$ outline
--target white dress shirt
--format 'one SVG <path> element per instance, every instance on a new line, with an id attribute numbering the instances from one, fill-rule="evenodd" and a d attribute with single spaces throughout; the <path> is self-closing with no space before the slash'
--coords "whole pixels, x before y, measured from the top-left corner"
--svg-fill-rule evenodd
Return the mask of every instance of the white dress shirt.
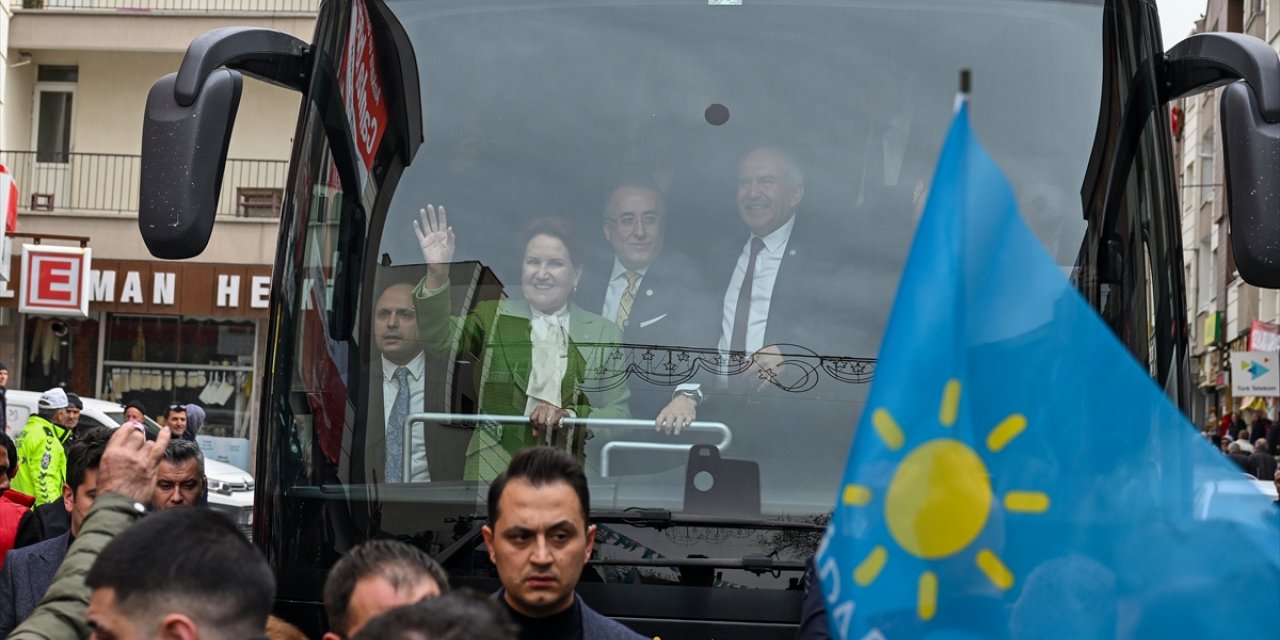
<path id="1" fill-rule="evenodd" d="M 530 307 L 530 336 L 532 345 L 530 378 L 526 392 L 527 399 L 525 415 L 530 415 L 540 401 L 559 407 L 562 403 L 561 390 L 568 363 L 568 340 L 570 321 L 567 305 L 549 316 Z"/>
<path id="2" fill-rule="evenodd" d="M 406 482 L 425 482 L 430 480 L 423 428 L 421 424 L 410 426 L 406 420 L 405 428 L 409 431 L 410 470 Z M 405 366 L 409 372 L 409 415 L 425 411 L 425 355 L 420 352 Z M 386 420 L 390 417 L 399 388 L 394 376 L 395 372 L 400 366 L 382 356 L 383 378 L 383 408 L 384 430 Z"/>
<path id="3" fill-rule="evenodd" d="M 763 347 L 773 287 L 795 222 L 794 215 L 786 224 L 763 238 L 763 247 L 757 256 L 753 279 L 748 323 L 745 344 L 746 354 L 751 354 Z M 748 265 L 753 235 L 744 245 L 725 293 L 722 317 L 722 330 L 718 348 L 723 354 L 729 351 L 739 294 Z"/>
<path id="4" fill-rule="evenodd" d="M 612 321 L 616 319 L 621 300 L 627 288 L 627 280 L 624 274 L 629 270 L 615 257 L 614 266 L 608 284 L 601 314 L 606 319 Z M 639 288 L 648 269 L 648 264 L 644 267 L 632 270 L 642 275 L 636 283 L 638 297 Z"/>

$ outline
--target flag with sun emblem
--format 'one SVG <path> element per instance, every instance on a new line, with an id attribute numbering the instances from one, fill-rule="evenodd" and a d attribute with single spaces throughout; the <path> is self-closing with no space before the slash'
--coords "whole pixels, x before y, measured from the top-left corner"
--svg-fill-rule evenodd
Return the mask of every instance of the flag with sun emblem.
<path id="1" fill-rule="evenodd" d="M 967 102 L 962 99 L 946 141 L 882 344 L 874 385 L 857 431 L 829 529 L 815 558 L 833 636 L 843 638 L 969 637 L 1072 638 L 1273 637 L 1280 625 L 1280 606 L 1264 605 L 1253 594 L 1280 594 L 1280 509 L 1198 435 L 1067 280 L 1018 215 L 1010 185 L 970 130 Z"/>

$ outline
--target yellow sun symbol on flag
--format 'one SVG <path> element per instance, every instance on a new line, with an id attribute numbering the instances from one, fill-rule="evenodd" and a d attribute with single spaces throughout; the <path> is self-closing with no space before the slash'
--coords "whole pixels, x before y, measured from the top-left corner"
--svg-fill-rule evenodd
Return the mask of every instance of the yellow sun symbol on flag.
<path id="1" fill-rule="evenodd" d="M 951 556 L 965 549 L 980 535 L 990 514 L 994 497 L 989 474 L 981 456 L 962 441 L 938 437 L 913 449 L 901 460 L 889 484 L 884 500 L 884 514 L 890 534 L 899 547 L 917 558 L 935 560 Z M 1008 591 L 1014 584 L 1014 575 L 991 549 L 982 548 L 974 556 L 975 565 L 999 590 Z M 1012 414 L 999 422 L 987 435 L 985 445 L 989 452 L 997 454 L 1026 429 L 1027 421 L 1022 414 Z M 1002 496 L 1003 507 L 1010 512 L 1038 514 L 1049 509 L 1049 495 L 1034 491 L 1009 491 Z M 888 410 L 881 408 L 873 412 L 872 425 L 877 435 L 891 451 L 899 451 L 905 443 L 904 432 Z M 919 575 L 917 591 L 917 613 L 922 620 L 931 620 L 936 613 L 938 586 L 936 573 L 926 570 Z M 854 582 L 863 588 L 874 583 L 890 558 L 884 546 L 877 544 L 854 570 Z M 946 429 L 957 421 L 962 384 L 953 378 L 946 384 L 939 410 L 939 424 Z M 869 487 L 850 483 L 843 488 L 842 503 L 851 507 L 866 507 L 876 498 Z"/>

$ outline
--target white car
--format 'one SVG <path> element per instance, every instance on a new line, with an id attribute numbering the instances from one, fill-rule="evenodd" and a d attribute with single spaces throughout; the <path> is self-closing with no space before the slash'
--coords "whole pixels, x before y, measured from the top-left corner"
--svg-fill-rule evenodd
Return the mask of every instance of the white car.
<path id="1" fill-rule="evenodd" d="M 1265 522 L 1272 522 L 1276 517 L 1277 490 L 1273 482 L 1259 480 L 1247 474 L 1242 474 L 1241 481 L 1211 481 L 1200 484 L 1195 498 L 1195 510 L 1196 518 L 1202 520 L 1227 519 L 1249 525 L 1260 525 Z"/>
<path id="2" fill-rule="evenodd" d="M 250 474 L 229 464 L 205 457 L 205 471 L 208 482 L 208 498 L 210 507 L 225 513 L 232 519 L 246 536 L 250 535 L 252 526 L 254 491 L 254 479 Z M 7 409 L 6 424 L 10 436 L 16 440 L 31 414 L 35 412 L 41 392 L 10 390 L 6 392 Z M 80 415 L 80 424 L 105 426 L 114 429 L 124 422 L 124 407 L 117 403 L 91 398 L 81 397 L 84 407 Z M 162 426 L 146 416 L 145 425 L 148 432 L 152 437 L 159 432 Z"/>

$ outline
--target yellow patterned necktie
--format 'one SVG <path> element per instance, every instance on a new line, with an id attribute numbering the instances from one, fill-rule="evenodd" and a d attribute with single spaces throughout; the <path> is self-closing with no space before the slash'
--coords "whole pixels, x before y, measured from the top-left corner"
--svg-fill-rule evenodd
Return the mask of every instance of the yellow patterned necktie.
<path id="1" fill-rule="evenodd" d="M 638 283 L 641 277 L 639 272 L 629 270 L 624 272 L 624 276 L 627 281 L 627 287 L 624 292 L 620 301 L 616 318 L 616 323 L 620 330 L 625 330 L 632 306 L 634 302 Z"/>

